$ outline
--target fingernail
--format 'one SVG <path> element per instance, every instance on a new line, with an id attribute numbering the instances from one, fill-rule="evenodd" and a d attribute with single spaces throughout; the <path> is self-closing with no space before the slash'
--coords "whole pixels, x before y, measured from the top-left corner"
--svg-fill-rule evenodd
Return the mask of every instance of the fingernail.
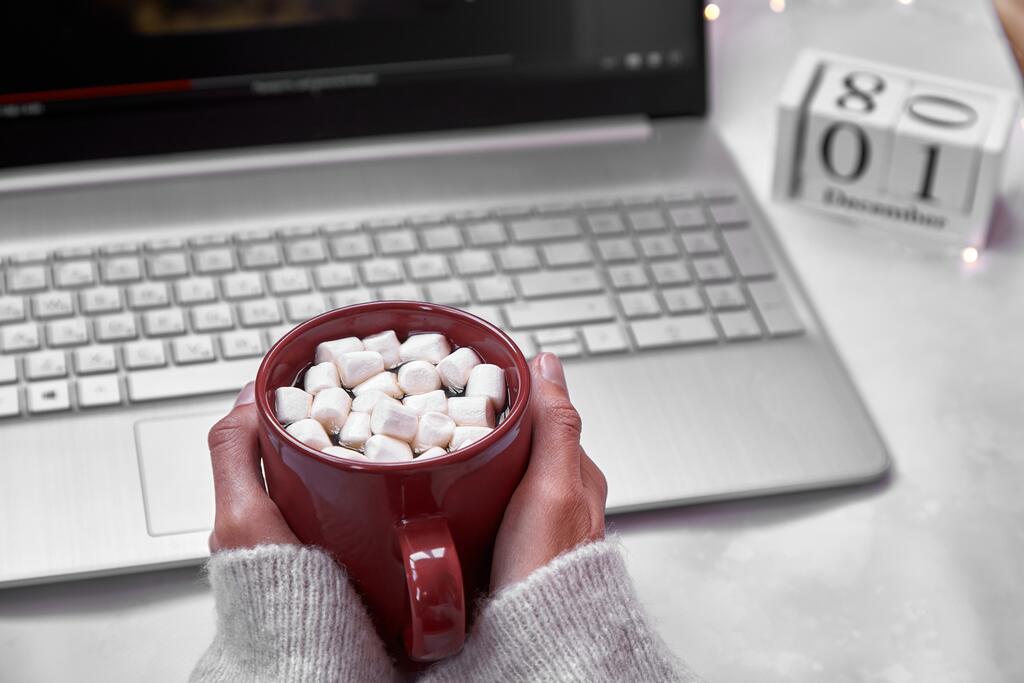
<path id="1" fill-rule="evenodd" d="M 236 398 L 234 405 L 236 407 L 247 404 L 254 403 L 255 399 L 255 382 L 250 382 L 245 385 Z"/>
<path id="2" fill-rule="evenodd" d="M 540 361 L 540 369 L 542 377 L 546 380 L 554 383 L 564 389 L 567 389 L 563 368 L 559 359 L 555 354 L 549 353 L 542 353 Z"/>

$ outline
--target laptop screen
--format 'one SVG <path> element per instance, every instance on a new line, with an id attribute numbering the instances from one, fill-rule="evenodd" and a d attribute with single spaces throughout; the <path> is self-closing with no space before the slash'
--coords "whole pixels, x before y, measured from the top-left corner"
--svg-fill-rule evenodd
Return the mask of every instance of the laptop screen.
<path id="1" fill-rule="evenodd" d="M 56 162 L 323 140 L 347 137 L 639 113 L 661 116 L 703 113 L 706 106 L 701 3 L 693 0 L 87 0 L 54 0 L 50 2 L 9 2 L 0 7 L 0 79 L 0 166 L 7 167 Z"/>

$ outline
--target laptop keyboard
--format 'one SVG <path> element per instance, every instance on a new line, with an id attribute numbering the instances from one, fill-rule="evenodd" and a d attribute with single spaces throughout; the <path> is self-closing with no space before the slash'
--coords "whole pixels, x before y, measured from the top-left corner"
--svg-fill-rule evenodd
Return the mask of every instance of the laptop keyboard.
<path id="1" fill-rule="evenodd" d="M 507 330 L 529 356 L 541 350 L 572 358 L 674 347 L 748 342 L 802 333 L 803 329 L 737 194 L 728 189 L 665 196 L 473 211 L 444 216 L 399 217 L 355 223 L 292 226 L 283 229 L 62 248 L 52 252 L 5 255 L 0 271 L 0 416 L 9 418 L 233 391 L 252 378 L 266 349 L 295 324 L 333 308 L 379 299 L 423 300 L 465 308 Z"/>

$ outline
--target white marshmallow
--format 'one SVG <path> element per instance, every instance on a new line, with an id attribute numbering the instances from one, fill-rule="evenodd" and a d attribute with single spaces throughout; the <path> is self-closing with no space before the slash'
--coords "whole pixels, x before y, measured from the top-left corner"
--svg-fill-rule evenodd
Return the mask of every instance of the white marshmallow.
<path id="1" fill-rule="evenodd" d="M 475 396 L 473 397 L 453 397 L 448 400 L 448 414 L 458 426 L 475 426 L 493 428 L 495 424 L 495 413 L 489 399 L 484 396 Z"/>
<path id="2" fill-rule="evenodd" d="M 286 425 L 308 418 L 314 397 L 299 387 L 280 387 L 275 392 L 275 411 L 278 421 Z"/>
<path id="3" fill-rule="evenodd" d="M 368 390 L 356 397 L 353 401 L 351 411 L 370 414 L 378 402 L 383 400 L 388 402 L 399 403 L 399 401 L 379 390 Z"/>
<path id="4" fill-rule="evenodd" d="M 371 431 L 375 434 L 381 434 L 402 440 L 410 443 L 417 434 L 417 426 L 419 418 L 415 411 L 400 404 L 381 401 L 375 406 L 371 415 Z"/>
<path id="5" fill-rule="evenodd" d="M 400 344 L 394 331 L 390 330 L 364 338 L 362 341 L 366 349 L 372 351 L 377 351 L 383 357 L 386 368 L 395 368 L 401 363 L 400 350 Z"/>
<path id="6" fill-rule="evenodd" d="M 326 389 L 339 387 L 340 383 L 337 368 L 333 363 L 329 362 L 315 364 L 307 370 L 304 379 L 305 390 L 309 393 L 314 395 Z"/>
<path id="7" fill-rule="evenodd" d="M 310 412 L 310 417 L 320 422 L 329 434 L 338 434 L 343 426 L 351 410 L 352 400 L 347 391 L 341 388 L 329 388 L 318 393 L 314 398 Z"/>
<path id="8" fill-rule="evenodd" d="M 321 424 L 317 421 L 311 418 L 307 418 L 290 424 L 286 429 L 291 435 L 306 445 L 317 450 L 322 450 L 333 445 L 329 437 Z"/>
<path id="9" fill-rule="evenodd" d="M 451 353 L 451 348 L 450 344 L 445 336 L 437 333 L 426 333 L 409 336 L 400 346 L 400 355 L 401 361 L 406 362 L 421 360 L 436 364 Z"/>
<path id="10" fill-rule="evenodd" d="M 397 377 L 399 386 L 405 395 L 417 395 L 439 390 L 441 386 L 441 381 L 435 366 L 429 362 L 421 360 L 417 360 L 406 363 L 399 367 Z"/>
<path id="11" fill-rule="evenodd" d="M 352 448 L 362 448 L 371 435 L 370 422 L 370 414 L 353 412 L 348 417 L 339 435 L 339 442 L 344 446 Z"/>
<path id="12" fill-rule="evenodd" d="M 322 450 L 323 452 L 333 456 L 363 461 L 367 460 L 366 456 L 362 453 L 356 450 L 351 449 L 339 446 L 332 446 Z"/>
<path id="13" fill-rule="evenodd" d="M 434 447 L 420 454 L 416 458 L 417 460 L 421 460 L 434 458 L 442 456 L 447 454 L 449 452 L 444 448 L 438 447 Z"/>
<path id="14" fill-rule="evenodd" d="M 461 391 L 466 385 L 472 368 L 480 364 L 481 360 L 475 352 L 469 347 L 462 347 L 447 356 L 438 363 L 437 370 L 444 385 L 451 389 Z"/>
<path id="15" fill-rule="evenodd" d="M 451 440 L 456 426 L 454 421 L 447 415 L 441 413 L 429 412 L 419 418 L 419 423 L 412 444 L 414 452 L 421 453 L 435 447 L 447 447 Z"/>
<path id="16" fill-rule="evenodd" d="M 348 337 L 342 339 L 334 340 L 320 343 L 316 348 L 315 357 L 315 363 L 334 362 L 344 354 L 364 350 L 364 346 L 361 340 L 356 337 Z"/>
<path id="17" fill-rule="evenodd" d="M 481 364 L 472 368 L 465 392 L 465 396 L 484 396 L 489 399 L 495 412 L 500 413 L 504 408 L 507 400 L 506 391 L 506 385 L 504 372 L 500 367 L 490 364 Z"/>
<path id="18" fill-rule="evenodd" d="M 380 353 L 373 351 L 358 351 L 345 354 L 335 361 L 341 381 L 341 385 L 347 388 L 352 388 L 363 382 L 384 370 L 384 360 Z"/>
<path id="19" fill-rule="evenodd" d="M 382 371 L 353 388 L 353 394 L 357 397 L 369 391 L 377 390 L 382 392 L 393 398 L 399 399 L 404 395 L 398 384 L 397 377 L 395 373 L 388 371 Z"/>
<path id="20" fill-rule="evenodd" d="M 455 451 L 465 447 L 481 439 L 491 433 L 493 429 L 485 427 L 473 426 L 457 426 L 454 431 L 450 447 L 450 451 Z"/>
<path id="21" fill-rule="evenodd" d="M 408 407 L 414 410 L 420 415 L 430 412 L 436 412 L 447 414 L 447 409 L 448 399 L 444 391 L 439 389 L 427 393 L 407 396 L 402 399 L 402 403 Z"/>
<path id="22" fill-rule="evenodd" d="M 413 453 L 408 443 L 382 434 L 375 434 L 366 441 L 364 452 L 368 460 L 379 462 L 396 462 L 413 460 Z"/>

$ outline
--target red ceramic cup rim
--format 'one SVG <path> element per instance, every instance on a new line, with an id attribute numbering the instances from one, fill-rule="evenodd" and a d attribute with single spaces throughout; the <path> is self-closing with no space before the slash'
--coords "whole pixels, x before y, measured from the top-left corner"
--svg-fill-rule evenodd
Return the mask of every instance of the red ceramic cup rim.
<path id="1" fill-rule="evenodd" d="M 269 424 L 279 437 L 307 456 L 334 466 L 359 470 L 378 471 L 422 470 L 430 467 L 460 463 L 473 458 L 499 440 L 521 418 L 527 408 L 531 391 L 531 375 L 528 363 L 523 353 L 507 334 L 486 320 L 462 310 L 442 305 L 422 302 L 389 300 L 356 304 L 327 312 L 300 324 L 280 338 L 266 354 L 257 373 L 255 387 L 257 408 L 263 421 Z M 519 375 L 520 387 L 515 400 L 505 420 L 487 436 L 449 454 L 421 461 L 387 462 L 382 463 L 344 459 L 310 447 L 293 437 L 278 421 L 268 398 L 267 385 L 267 374 L 281 351 L 303 333 L 331 319 L 383 310 L 410 310 L 440 312 L 463 319 L 484 329 L 512 351 L 515 367 Z"/>

